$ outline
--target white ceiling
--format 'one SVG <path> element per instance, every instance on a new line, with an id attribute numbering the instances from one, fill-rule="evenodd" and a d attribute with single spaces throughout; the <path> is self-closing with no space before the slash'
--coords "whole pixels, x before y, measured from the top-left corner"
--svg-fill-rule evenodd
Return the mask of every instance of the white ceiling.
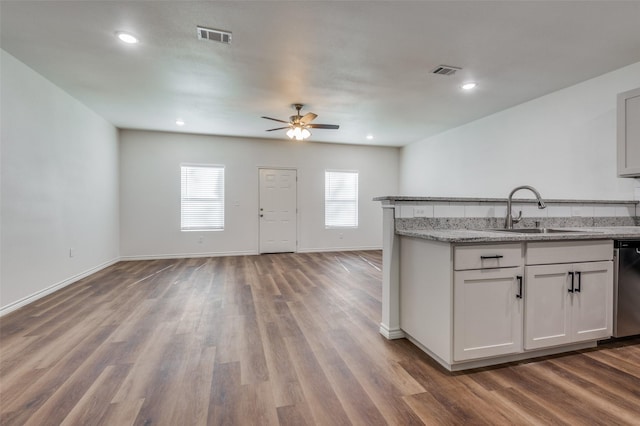
<path id="1" fill-rule="evenodd" d="M 305 103 L 303 113 L 311 111 L 319 115 L 315 122 L 341 125 L 339 130 L 314 130 L 311 141 L 401 146 L 640 60 L 640 1 L 206 1 L 20 1 L 0 1 L 0 46 L 68 92 L 119 128 L 143 129 L 237 136 L 285 138 L 284 131 L 268 133 L 264 131 L 279 124 L 259 117 L 264 115 L 284 119 L 293 114 L 292 103 Z M 197 40 L 196 25 L 233 32 L 232 45 Z M 141 43 L 131 47 L 116 40 L 115 31 L 129 31 L 139 36 Z M 440 63 L 464 68 L 451 77 L 429 74 Z M 467 80 L 478 81 L 478 89 L 471 93 L 462 92 L 458 85 Z M 181 129 L 174 122 L 179 116 L 187 122 Z M 375 135 L 372 141 L 364 139 L 367 134 Z"/>

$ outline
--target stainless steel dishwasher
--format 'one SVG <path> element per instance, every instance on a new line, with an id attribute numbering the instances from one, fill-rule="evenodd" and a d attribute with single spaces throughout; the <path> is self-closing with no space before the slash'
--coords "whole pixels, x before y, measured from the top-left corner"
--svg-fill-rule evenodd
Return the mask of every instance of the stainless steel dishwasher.
<path id="1" fill-rule="evenodd" d="M 613 333 L 615 338 L 640 334 L 640 240 L 619 240 L 614 242 L 614 328 Z"/>

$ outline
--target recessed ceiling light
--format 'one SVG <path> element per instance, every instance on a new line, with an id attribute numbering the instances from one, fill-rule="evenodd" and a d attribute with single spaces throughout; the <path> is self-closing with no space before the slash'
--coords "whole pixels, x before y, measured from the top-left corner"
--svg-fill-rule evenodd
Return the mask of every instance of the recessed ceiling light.
<path id="1" fill-rule="evenodd" d="M 471 90 L 477 87 L 477 83 L 473 82 L 466 82 L 460 87 L 464 90 Z"/>
<path id="2" fill-rule="evenodd" d="M 373 135 L 370 134 L 366 136 L 366 139 L 371 140 L 374 138 Z"/>
<path id="3" fill-rule="evenodd" d="M 175 121 L 176 125 L 180 126 L 184 126 L 185 124 L 184 120 L 183 120 L 179 118 Z"/>
<path id="4" fill-rule="evenodd" d="M 135 44 L 139 42 L 138 38 L 131 34 L 126 32 L 117 32 L 116 34 L 119 39 L 123 42 L 129 44 Z"/>

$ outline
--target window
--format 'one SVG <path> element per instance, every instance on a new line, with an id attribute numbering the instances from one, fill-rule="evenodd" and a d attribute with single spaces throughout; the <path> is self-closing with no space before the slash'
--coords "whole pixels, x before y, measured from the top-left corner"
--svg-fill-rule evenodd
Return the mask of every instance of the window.
<path id="1" fill-rule="evenodd" d="M 325 228 L 340 227 L 358 227 L 358 172 L 325 171 Z"/>
<path id="2" fill-rule="evenodd" d="M 185 231 L 194 230 L 222 230 L 224 226 L 224 166 L 196 165 L 183 166 L 181 168 L 181 230 Z"/>

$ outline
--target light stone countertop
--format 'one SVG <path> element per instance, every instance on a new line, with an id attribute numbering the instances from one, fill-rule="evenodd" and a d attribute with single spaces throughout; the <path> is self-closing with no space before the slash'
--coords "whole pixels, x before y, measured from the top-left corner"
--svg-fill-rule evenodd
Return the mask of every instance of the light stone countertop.
<path id="1" fill-rule="evenodd" d="M 453 243 L 481 243 L 504 242 L 537 241 L 580 240 L 609 239 L 623 239 L 640 238 L 640 226 L 629 226 L 627 227 L 603 227 L 555 228 L 553 229 L 578 230 L 583 232 L 552 233 L 546 234 L 530 234 L 482 230 L 454 229 L 434 229 L 412 230 L 396 230 L 396 234 L 403 236 L 413 237 L 437 241 Z"/>
<path id="2" fill-rule="evenodd" d="M 413 196 L 380 196 L 373 198 L 373 201 L 412 202 L 443 202 L 466 203 L 506 203 L 508 198 L 494 198 L 472 197 L 435 197 Z M 542 198 L 548 204 L 622 204 L 637 205 L 640 201 L 634 200 L 589 200 L 559 199 L 550 199 Z M 514 204 L 531 203 L 537 203 L 536 199 L 513 198 Z"/>

